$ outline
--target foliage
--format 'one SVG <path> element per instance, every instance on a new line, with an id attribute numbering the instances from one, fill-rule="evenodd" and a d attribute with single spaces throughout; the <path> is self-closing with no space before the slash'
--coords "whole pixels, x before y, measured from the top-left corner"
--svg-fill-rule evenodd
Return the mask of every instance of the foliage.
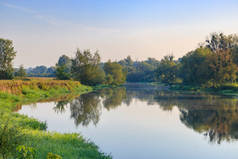
<path id="1" fill-rule="evenodd" d="M 71 73 L 67 71 L 69 69 L 64 65 L 62 66 L 57 66 L 56 69 L 56 78 L 60 80 L 69 80 L 71 77 Z"/>
<path id="2" fill-rule="evenodd" d="M 68 80 L 70 79 L 72 75 L 71 74 L 72 61 L 68 56 L 64 55 L 63 55 L 59 58 L 57 65 L 56 63 L 56 75 L 57 79 L 64 80 Z"/>
<path id="3" fill-rule="evenodd" d="M 238 37 L 235 35 L 227 35 L 229 36 L 222 34 L 224 33 L 212 33 L 208 39 L 206 41 L 205 46 L 208 48 L 213 52 L 228 50 L 232 49 L 237 46 L 238 42 Z"/>
<path id="4" fill-rule="evenodd" d="M 62 159 L 62 157 L 58 155 L 52 153 L 48 153 L 47 158 L 48 159 Z"/>
<path id="5" fill-rule="evenodd" d="M 16 53 L 14 49 L 12 41 L 5 39 L 1 39 L 0 37 L 0 79 L 12 79 L 14 75 L 13 76 L 14 71 L 12 66 L 12 62 L 16 55 Z"/>
<path id="6" fill-rule="evenodd" d="M 153 58 L 148 58 L 147 60 L 143 61 L 133 61 L 129 55 L 128 57 L 123 60 L 119 61 L 118 63 L 123 66 L 124 71 L 127 72 L 127 76 L 126 78 L 127 82 L 153 82 L 155 81 L 155 77 L 154 75 L 155 71 L 157 68 L 159 63 L 160 62 Z"/>
<path id="7" fill-rule="evenodd" d="M 32 77 L 55 77 L 56 68 L 54 67 L 49 67 L 47 68 L 46 66 L 40 65 L 42 66 L 37 66 L 33 68 L 29 67 L 31 68 L 26 69 L 27 75 L 27 76 Z"/>
<path id="8" fill-rule="evenodd" d="M 20 77 L 22 78 L 26 76 L 26 71 L 23 66 L 22 64 L 15 74 L 15 76 Z"/>
<path id="9" fill-rule="evenodd" d="M 3 121 L 6 120 L 1 118 L 0 125 L 0 154 L 1 154 L 3 159 L 7 159 L 10 155 L 11 156 L 15 155 L 16 151 L 16 149 L 19 145 L 23 144 L 24 140 L 23 134 L 22 133 L 17 125 L 10 125 L 8 121 L 9 120 Z"/>
<path id="10" fill-rule="evenodd" d="M 211 77 L 211 71 L 209 70 L 210 66 L 208 57 L 212 57 L 212 53 L 210 49 L 202 47 L 200 48 L 199 48 L 194 51 L 189 52 L 189 53 L 182 57 L 181 61 L 180 76 L 183 80 L 183 83 L 188 85 L 190 84 L 194 85 L 198 85 L 205 84 Z"/>
<path id="11" fill-rule="evenodd" d="M 236 54 L 237 39 L 235 35 L 231 35 L 227 36 L 221 33 L 222 34 L 213 33 L 210 38 L 206 42 L 204 46 L 202 46 L 194 51 L 190 52 L 181 59 L 181 66 L 180 75 L 183 80 L 184 84 L 200 85 L 208 87 L 218 87 L 222 86 L 225 82 L 232 82 L 236 81 L 238 68 L 236 62 L 235 58 L 237 53 Z"/>
<path id="12" fill-rule="evenodd" d="M 68 57 L 69 56 L 64 55 L 60 56 L 60 57 L 58 61 L 57 65 L 61 66 L 65 65 L 66 66 L 70 69 L 72 65 L 72 60 Z M 69 70 L 68 70 L 69 72 L 71 71 Z"/>
<path id="13" fill-rule="evenodd" d="M 73 59 L 72 72 L 74 79 L 78 80 L 79 81 L 83 84 L 90 85 L 96 85 L 101 84 L 103 83 L 105 79 L 105 75 L 104 71 L 100 68 L 99 63 L 100 65 L 100 56 L 97 51 L 93 54 L 89 51 L 91 50 L 84 50 L 83 52 L 78 49 L 76 53 L 76 57 Z"/>
<path id="14" fill-rule="evenodd" d="M 171 56 L 165 56 L 161 61 L 156 71 L 156 73 L 157 77 L 160 82 L 165 83 L 170 85 L 176 83 L 178 80 L 178 74 L 177 76 L 178 70 L 178 66 L 174 60 L 174 58 L 171 54 Z"/>
<path id="15" fill-rule="evenodd" d="M 110 85 L 119 85 L 124 83 L 126 79 L 126 72 L 124 71 L 122 66 L 116 62 L 114 62 L 108 61 L 108 62 L 104 64 L 104 70 L 106 74 L 106 83 Z"/>
<path id="16" fill-rule="evenodd" d="M 16 159 L 35 159 L 35 156 L 36 152 L 34 148 L 25 146 L 23 145 L 19 146 L 18 146 L 16 150 L 17 150 L 16 157 Z"/>
<path id="17" fill-rule="evenodd" d="M 161 60 L 156 73 L 159 81 L 163 83 L 170 84 L 178 84 L 182 80 L 183 84 L 188 85 L 192 85 L 196 87 L 211 87 L 216 88 L 221 87 L 226 83 L 232 83 L 236 82 L 238 70 L 238 48 L 238 37 L 235 35 L 225 35 L 221 33 L 213 33 L 200 47 L 188 53 L 177 61 L 173 60 L 173 58 L 167 57 Z"/>

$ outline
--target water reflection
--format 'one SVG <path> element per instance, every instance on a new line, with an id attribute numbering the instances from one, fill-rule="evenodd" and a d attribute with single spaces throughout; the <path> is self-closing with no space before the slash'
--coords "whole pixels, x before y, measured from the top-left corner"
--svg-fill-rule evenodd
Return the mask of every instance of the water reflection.
<path id="1" fill-rule="evenodd" d="M 130 103 L 135 99 L 140 101 L 147 102 L 147 105 L 158 105 L 158 107 L 165 111 L 170 111 L 176 106 L 180 112 L 180 119 L 183 124 L 199 133 L 200 133 L 207 137 L 209 142 L 219 144 L 223 141 L 229 141 L 238 139 L 238 101 L 237 99 L 207 94 L 197 94 L 174 92 L 161 90 L 161 87 L 150 85 L 127 85 L 126 88 L 116 88 L 112 89 L 108 88 L 95 92 L 83 95 L 73 100 L 59 101 L 54 108 L 55 112 L 60 113 L 64 113 L 66 107 L 69 106 L 71 113 L 71 118 L 74 119 L 75 125 L 87 126 L 91 123 L 97 125 L 100 119 L 102 108 L 105 108 L 109 111 L 123 104 L 130 106 Z"/>
<path id="2" fill-rule="evenodd" d="M 95 124 L 96 126 L 99 121 L 102 109 L 102 104 L 108 111 L 115 108 L 120 105 L 126 98 L 126 89 L 124 88 L 117 88 L 113 89 L 107 88 L 99 91 L 81 95 L 75 99 L 70 101 L 71 100 L 61 101 L 57 102 L 55 107 L 53 109 L 58 113 L 64 113 L 65 109 L 69 105 L 71 113 L 71 118 L 73 118 L 76 126 L 80 125 L 87 126 L 91 123 Z"/>
<path id="3" fill-rule="evenodd" d="M 205 94 L 189 94 L 169 92 L 163 92 L 162 94 L 158 93 L 155 98 L 159 105 L 165 110 L 171 110 L 174 106 L 178 107 L 181 113 L 180 118 L 181 122 L 185 124 L 189 128 L 191 128 L 197 132 L 201 133 L 208 137 L 210 142 L 219 144 L 223 141 L 230 141 L 234 139 L 238 139 L 238 99 L 227 98 L 220 96 L 211 95 Z"/>

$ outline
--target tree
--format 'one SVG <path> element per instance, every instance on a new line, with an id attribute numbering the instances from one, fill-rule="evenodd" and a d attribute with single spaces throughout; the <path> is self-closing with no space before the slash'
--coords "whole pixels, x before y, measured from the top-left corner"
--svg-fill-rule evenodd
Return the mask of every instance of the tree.
<path id="1" fill-rule="evenodd" d="M 208 39 L 206 41 L 205 46 L 210 49 L 211 49 L 212 52 L 216 52 L 222 50 L 226 50 L 231 49 L 235 46 L 237 46 L 238 42 L 238 37 L 235 35 L 227 35 L 229 36 L 222 34 L 224 33 L 212 33 Z"/>
<path id="2" fill-rule="evenodd" d="M 206 42 L 204 46 L 202 46 L 194 51 L 192 51 L 185 55 L 181 60 L 181 65 L 180 76 L 185 84 L 202 85 L 209 87 L 218 87 L 227 82 L 232 82 L 236 81 L 238 68 L 237 65 L 237 55 L 236 51 L 238 40 L 237 35 L 229 35 L 227 36 L 221 33 L 222 34 L 213 33 L 209 39 Z"/>
<path id="3" fill-rule="evenodd" d="M 35 72 L 39 74 L 43 74 L 47 72 L 47 67 L 43 65 L 39 66 L 36 66 L 34 70 Z"/>
<path id="4" fill-rule="evenodd" d="M 71 73 L 66 70 L 68 70 L 66 66 L 57 66 L 56 69 L 56 78 L 60 80 L 69 80 L 71 77 Z"/>
<path id="5" fill-rule="evenodd" d="M 202 47 L 190 52 L 181 58 L 181 65 L 180 72 L 180 76 L 183 80 L 183 83 L 186 84 L 199 85 L 204 84 L 211 79 L 211 70 L 209 64 L 210 66 L 210 58 L 212 55 L 212 51 L 208 48 Z"/>
<path id="6" fill-rule="evenodd" d="M 154 75 L 159 63 L 159 61 L 153 58 L 148 58 L 147 60 L 143 61 L 133 61 L 129 55 L 128 57 L 118 62 L 119 64 L 123 66 L 123 70 L 127 73 L 127 78 L 125 79 L 129 82 L 155 82 L 155 77 Z"/>
<path id="7" fill-rule="evenodd" d="M 0 79 L 12 79 L 14 75 L 13 76 L 14 71 L 12 66 L 12 62 L 16 55 L 16 51 L 14 49 L 12 41 L 5 39 L 0 39 Z"/>
<path id="8" fill-rule="evenodd" d="M 237 77 L 236 75 L 238 70 L 237 64 L 237 53 L 238 39 L 237 35 L 224 35 L 223 33 L 217 34 L 219 33 L 212 33 L 210 39 L 206 40 L 206 47 L 210 49 L 213 53 L 209 60 L 210 64 L 209 64 L 212 76 L 212 77 L 209 81 L 209 82 L 212 86 L 217 87 L 221 85 L 223 83 L 228 81 L 231 82 L 235 81 Z"/>
<path id="9" fill-rule="evenodd" d="M 62 55 L 59 59 L 57 65 L 61 66 L 65 65 L 70 68 L 71 68 L 72 64 L 72 60 L 67 56 L 66 55 Z"/>
<path id="10" fill-rule="evenodd" d="M 174 60 L 174 56 L 170 55 L 169 56 L 165 56 L 161 61 L 156 71 L 157 78 L 160 82 L 165 83 L 170 85 L 176 83 L 176 82 L 178 78 L 178 66 Z"/>
<path id="11" fill-rule="evenodd" d="M 236 79 L 237 78 L 238 66 L 234 63 L 232 58 L 230 49 L 226 50 L 220 50 L 215 53 L 217 54 L 214 54 L 211 56 L 209 61 L 210 61 L 209 67 L 211 71 L 211 79 L 208 81 L 210 85 L 214 87 L 218 87 L 222 84 L 228 81 L 230 82 L 234 82 Z"/>
<path id="12" fill-rule="evenodd" d="M 22 78 L 26 76 L 26 71 L 23 66 L 24 65 L 21 65 L 17 72 L 16 71 L 15 76 L 17 76 Z"/>
<path id="13" fill-rule="evenodd" d="M 52 66 L 48 68 L 46 66 L 40 65 L 42 66 L 37 66 L 33 68 L 28 68 L 26 71 L 28 76 L 31 77 L 55 77 L 56 72 L 56 68 Z"/>
<path id="14" fill-rule="evenodd" d="M 116 62 L 112 62 L 109 60 L 108 62 L 104 64 L 104 70 L 106 74 L 107 78 L 107 79 L 106 83 L 108 84 L 119 85 L 124 83 L 126 79 L 126 73 L 127 72 L 123 71 L 123 67 L 119 64 Z"/>
<path id="15" fill-rule="evenodd" d="M 97 51 L 93 54 L 89 51 L 91 50 L 84 50 L 83 52 L 78 49 L 76 53 L 76 57 L 72 60 L 72 72 L 73 78 L 79 81 L 84 84 L 89 85 L 96 85 L 101 84 L 103 83 L 105 79 L 105 75 L 104 71 L 100 67 L 100 56 Z"/>
<path id="16" fill-rule="evenodd" d="M 57 79 L 64 80 L 68 80 L 70 79 L 72 75 L 71 74 L 72 61 L 68 56 L 64 55 L 60 57 L 57 64 L 56 65 L 56 75 Z"/>

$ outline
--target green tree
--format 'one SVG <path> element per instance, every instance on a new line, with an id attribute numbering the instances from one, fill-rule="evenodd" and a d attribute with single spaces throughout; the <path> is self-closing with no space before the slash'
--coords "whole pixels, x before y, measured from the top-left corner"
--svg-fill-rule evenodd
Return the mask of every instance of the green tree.
<path id="1" fill-rule="evenodd" d="M 123 67 L 119 64 L 116 62 L 112 62 L 109 60 L 108 62 L 104 64 L 104 70 L 106 74 L 107 78 L 106 77 L 107 81 L 106 80 L 107 84 L 119 85 L 124 83 L 126 79 L 126 73 L 127 72 L 123 71 Z"/>
<path id="2" fill-rule="evenodd" d="M 148 58 L 147 60 L 143 61 L 133 61 L 129 55 L 128 57 L 118 62 L 119 64 L 123 66 L 123 69 L 127 74 L 126 80 L 129 82 L 153 82 L 156 80 L 155 77 L 155 70 L 157 69 L 159 62 L 159 61 L 153 58 Z"/>
<path id="3" fill-rule="evenodd" d="M 72 75 L 71 74 L 72 61 L 68 56 L 64 55 L 62 55 L 59 59 L 57 64 L 56 65 L 56 78 L 62 80 L 68 80 L 70 79 Z"/>
<path id="4" fill-rule="evenodd" d="M 76 53 L 76 57 L 71 61 L 73 62 L 72 69 L 72 74 L 74 78 L 84 84 L 89 85 L 96 85 L 101 84 L 103 83 L 105 79 L 105 75 L 104 71 L 100 67 L 100 56 L 97 51 L 93 54 L 89 51 L 91 50 L 84 50 L 83 52 L 78 49 Z"/>
<path id="5" fill-rule="evenodd" d="M 69 80 L 71 77 L 71 73 L 67 71 L 67 67 L 65 66 L 57 66 L 56 69 L 56 78 L 60 80 Z"/>
<path id="6" fill-rule="evenodd" d="M 21 65 L 17 72 L 16 71 L 15 76 L 21 77 L 22 78 L 26 76 L 27 74 L 26 75 L 26 71 L 23 66 L 24 65 Z"/>
<path id="7" fill-rule="evenodd" d="M 181 59 L 181 63 L 180 76 L 185 84 L 200 85 L 208 87 L 219 87 L 223 84 L 227 82 L 232 82 L 236 81 L 238 68 L 237 65 L 237 55 L 236 51 L 237 45 L 238 39 L 237 41 L 237 36 L 233 35 L 229 35 L 227 36 L 221 33 L 222 34 L 213 33 L 207 41 L 206 39 L 205 45 L 201 46 L 194 51 L 192 51 L 187 54 Z"/>
<path id="8" fill-rule="evenodd" d="M 218 87 L 222 85 L 223 83 L 228 82 L 233 82 L 236 80 L 237 76 L 238 68 L 236 64 L 234 63 L 232 58 L 230 49 L 226 50 L 220 50 L 215 53 L 217 54 L 213 54 L 210 58 L 209 63 L 210 61 L 209 68 L 211 71 L 211 79 L 208 81 L 212 87 Z"/>
<path id="9" fill-rule="evenodd" d="M 14 49 L 12 41 L 5 39 L 0 39 L 0 79 L 12 79 L 14 75 L 13 76 L 14 71 L 12 66 L 12 62 L 16 55 L 16 51 Z"/>
<path id="10" fill-rule="evenodd" d="M 169 56 L 165 56 L 161 61 L 156 71 L 157 78 L 159 82 L 165 83 L 169 85 L 176 83 L 178 79 L 178 66 L 174 60 L 174 56 L 170 55 Z"/>
<path id="11" fill-rule="evenodd" d="M 238 37 L 235 35 L 225 35 L 222 33 L 212 33 L 208 39 L 206 41 L 205 46 L 211 50 L 213 52 L 215 52 L 223 50 L 223 51 L 226 50 L 234 48 L 234 46 L 237 46 L 238 42 Z"/>
<path id="12" fill-rule="evenodd" d="M 217 34 L 219 33 L 215 33 L 211 34 L 210 39 L 206 40 L 206 47 L 210 49 L 212 52 L 212 56 L 208 57 L 210 62 L 209 64 L 211 72 L 212 77 L 211 78 L 208 82 L 209 83 L 213 86 L 215 87 L 219 87 L 221 85 L 226 82 L 231 82 L 235 81 L 237 77 L 236 75 L 238 70 L 237 64 L 237 52 L 236 54 L 238 43 L 238 39 L 237 35 L 224 35 L 223 33 Z"/>
<path id="13" fill-rule="evenodd" d="M 194 51 L 189 52 L 189 53 L 182 57 L 181 61 L 180 76 L 183 80 L 184 85 L 185 84 L 200 85 L 205 83 L 211 79 L 211 70 L 209 64 L 210 66 L 210 58 L 212 55 L 212 51 L 208 48 L 200 47 L 202 48 L 199 48 Z"/>

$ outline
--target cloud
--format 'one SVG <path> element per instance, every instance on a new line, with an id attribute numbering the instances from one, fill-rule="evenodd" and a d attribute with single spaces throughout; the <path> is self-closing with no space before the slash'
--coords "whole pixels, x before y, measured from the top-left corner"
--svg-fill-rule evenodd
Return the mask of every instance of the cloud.
<path id="1" fill-rule="evenodd" d="M 0 1 L 0 5 L 1 5 L 8 8 L 17 10 L 18 11 L 23 12 L 28 14 L 34 18 L 45 22 L 51 25 L 58 26 L 58 27 L 63 26 L 63 27 L 67 26 L 67 28 L 77 28 L 77 30 L 82 30 L 90 32 L 105 34 L 106 33 L 112 34 L 113 33 L 118 33 L 122 30 L 119 29 L 103 27 L 89 26 L 84 24 L 80 24 L 78 23 L 65 20 L 60 19 L 60 20 L 48 15 L 47 16 L 40 13 L 36 10 L 35 10 L 21 6 L 8 3 L 1 3 Z"/>
<path id="2" fill-rule="evenodd" d="M 2 3 L 2 5 L 9 8 L 16 9 L 20 11 L 22 11 L 27 13 L 36 14 L 37 12 L 33 10 L 23 7 L 14 5 L 12 4 L 6 3 Z"/>
<path id="3" fill-rule="evenodd" d="M 35 10 L 30 9 L 25 7 L 15 5 L 7 3 L 0 3 L 1 4 L 6 7 L 9 8 L 17 10 L 22 12 L 27 13 L 31 15 L 35 18 L 46 22 L 52 25 L 57 25 L 56 19 L 55 21 L 52 17 L 46 16 L 45 16 L 41 14 Z"/>

